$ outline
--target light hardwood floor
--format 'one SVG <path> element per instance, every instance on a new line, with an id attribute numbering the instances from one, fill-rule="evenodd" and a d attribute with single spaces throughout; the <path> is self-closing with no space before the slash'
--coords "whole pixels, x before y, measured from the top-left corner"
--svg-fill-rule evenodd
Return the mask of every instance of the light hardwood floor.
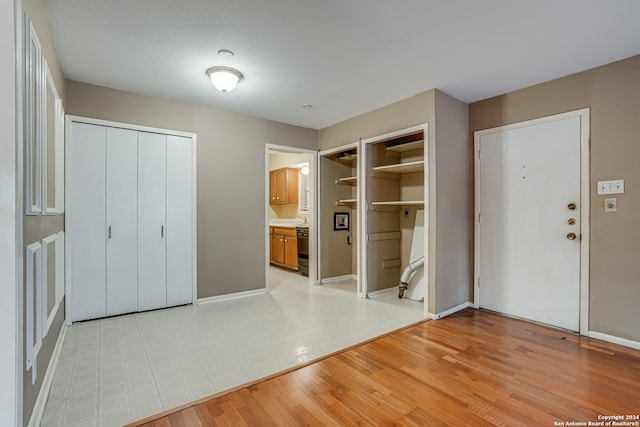
<path id="1" fill-rule="evenodd" d="M 487 312 L 469 309 L 441 320 L 424 322 L 352 348 L 301 368 L 195 404 L 132 425 L 155 427 L 231 425 L 239 426 L 358 425 L 449 425 L 558 426 L 573 422 L 598 422 L 600 416 L 620 415 L 635 418 L 640 414 L 640 351 L 631 349 Z"/>

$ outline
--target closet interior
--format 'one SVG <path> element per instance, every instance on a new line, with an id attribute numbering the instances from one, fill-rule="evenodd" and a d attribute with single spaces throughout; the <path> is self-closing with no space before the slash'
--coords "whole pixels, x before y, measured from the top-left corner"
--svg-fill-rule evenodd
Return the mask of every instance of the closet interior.
<path id="1" fill-rule="evenodd" d="M 364 271 L 368 297 L 398 287 L 402 272 L 411 263 L 424 256 L 425 240 L 424 215 L 425 209 L 425 141 L 426 129 L 415 130 L 411 133 L 377 140 L 373 139 L 363 144 L 366 151 L 365 182 L 365 220 L 366 224 L 365 237 L 366 242 Z M 403 297 L 423 302 L 425 294 L 424 267 L 416 270 Z"/>
<path id="2" fill-rule="evenodd" d="M 322 209 L 321 232 L 321 265 L 320 278 L 322 283 L 329 283 L 339 281 L 355 284 L 358 278 L 358 222 L 357 218 L 358 198 L 358 147 L 356 143 L 336 151 L 321 153 L 320 159 L 321 177 L 321 205 Z"/>

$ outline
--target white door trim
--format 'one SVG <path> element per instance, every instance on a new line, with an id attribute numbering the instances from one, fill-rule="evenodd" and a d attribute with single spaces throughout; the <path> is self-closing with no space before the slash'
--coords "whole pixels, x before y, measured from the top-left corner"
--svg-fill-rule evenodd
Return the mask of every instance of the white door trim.
<path id="1" fill-rule="evenodd" d="M 192 138 L 197 136 L 197 134 L 189 132 L 160 128 L 146 126 L 120 122 L 92 118 L 73 115 L 67 115 L 66 117 L 68 122 L 75 122 L 89 124 L 133 130 L 152 133 L 157 133 L 167 135 L 184 136 L 182 137 Z"/>
<path id="2" fill-rule="evenodd" d="M 432 287 L 430 281 L 430 269 L 435 268 L 435 254 L 430 253 L 431 232 L 430 225 L 431 212 L 435 212 L 435 206 L 430 206 L 430 195 L 431 157 L 434 153 L 435 147 L 429 137 L 428 123 L 422 124 L 377 136 L 361 140 L 361 147 L 358 162 L 359 166 L 358 187 L 359 200 L 358 211 L 359 215 L 358 219 L 361 232 L 361 240 L 359 244 L 362 248 L 361 252 L 363 293 L 365 298 L 368 294 L 367 283 L 367 270 L 366 266 L 367 254 L 366 244 L 367 240 L 367 211 L 368 205 L 366 197 L 367 160 L 366 149 L 367 144 L 375 143 L 418 132 L 423 130 L 425 143 L 423 154 L 425 167 L 424 174 L 424 209 L 425 213 L 424 224 L 424 256 L 427 261 L 424 265 L 425 273 L 423 312 L 424 316 L 435 318 L 435 314 L 429 313 L 429 299 L 433 297 L 429 291 Z"/>
<path id="3" fill-rule="evenodd" d="M 309 217 L 309 248 L 313 248 L 313 253 L 309 259 L 309 285 L 319 284 L 318 275 L 319 275 L 318 260 L 318 190 L 318 152 L 313 150 L 267 143 L 265 145 L 265 176 L 264 199 L 265 205 L 264 209 L 265 219 L 265 288 L 267 293 L 270 293 L 270 252 L 269 229 L 269 206 L 270 202 L 269 195 L 269 172 L 270 160 L 269 156 L 270 150 L 277 150 L 301 154 L 308 154 L 310 158 L 309 170 L 310 182 L 310 199 L 313 205 Z"/>
<path id="4" fill-rule="evenodd" d="M 15 235 L 12 255 L 3 249 L 0 263 L 3 282 L 9 285 L 3 287 L 1 295 L 5 301 L 14 301 L 13 305 L 9 304 L 10 309 L 3 312 L 0 319 L 4 327 L 2 338 L 6 350 L 2 351 L 0 358 L 2 369 L 0 376 L 8 381 L 0 381 L 0 396 L 2 403 L 0 407 L 0 420 L 10 426 L 23 426 L 24 354 L 25 327 L 24 322 L 24 299 L 22 290 L 24 289 L 24 273 L 23 220 L 25 203 L 24 184 L 24 131 L 24 97 L 22 89 L 24 81 L 24 19 L 22 1 L 15 1 L 2 10 L 8 10 L 14 13 L 2 14 L 2 34 L 6 36 L 12 33 L 14 38 L 6 39 L 14 42 L 13 47 L 6 43 L 1 46 L 3 59 L 14 61 L 13 79 L 3 73 L 1 80 L 4 93 L 16 95 L 7 97 L 2 101 L 3 117 L 1 129 L 5 140 L 0 146 L 2 168 L 8 176 L 12 175 L 13 179 L 7 178 L 3 184 L 7 186 L 0 190 L 3 194 L 8 187 L 12 192 L 15 188 L 15 196 L 13 207 L 9 204 L 0 208 L 0 215 L 14 213 L 14 222 L 7 220 L 3 225 L 0 232 L 2 237 Z"/>
<path id="5" fill-rule="evenodd" d="M 474 150 L 475 190 L 474 225 L 475 229 L 474 250 L 474 308 L 480 308 L 480 294 L 479 283 L 480 273 L 479 269 L 480 261 L 480 234 L 479 217 L 480 195 L 480 159 L 479 146 L 481 136 L 513 129 L 546 123 L 572 117 L 580 117 L 581 128 L 580 143 L 580 219 L 581 223 L 580 262 L 580 334 L 584 335 L 588 334 L 589 306 L 589 259 L 590 237 L 590 132 L 590 108 L 573 111 L 521 122 L 489 129 L 474 132 Z"/>
<path id="6" fill-rule="evenodd" d="M 362 273 L 363 264 L 361 256 L 362 246 L 360 243 L 362 240 L 362 232 L 359 203 L 360 201 L 360 191 L 357 189 L 356 220 L 357 227 L 356 238 L 357 245 L 356 250 L 356 291 L 356 295 L 361 298 L 366 298 L 366 292 L 363 288 Z M 333 148 L 320 151 L 317 158 L 324 156 L 356 148 L 358 151 L 358 157 L 362 152 L 360 141 L 356 141 L 348 144 Z M 318 230 L 318 272 L 319 282 L 328 283 L 320 276 L 321 266 L 321 228 L 319 225 Z M 318 159 L 318 207 L 319 206 L 321 193 L 320 182 L 322 182 L 321 175 L 322 173 Z M 361 162 L 359 159 L 356 164 L 356 176 L 358 180 L 358 189 L 360 185 L 360 178 Z M 318 224 L 321 224 L 322 218 L 322 210 L 318 209 Z"/>
<path id="7" fill-rule="evenodd" d="M 192 142 L 192 195 L 193 199 L 192 210 L 192 240 L 193 244 L 192 251 L 193 276 L 192 293 L 192 304 L 197 305 L 197 168 L 197 134 L 189 132 L 158 128 L 112 121 L 72 115 L 67 115 L 65 122 L 65 153 L 69 153 L 71 148 L 72 138 L 72 123 L 79 123 L 90 124 L 147 132 L 191 138 Z M 70 233 L 65 232 L 65 245 L 67 252 L 65 256 L 65 320 L 70 326 L 72 322 L 72 316 L 71 309 L 73 296 L 71 290 L 71 271 L 69 251 L 74 249 L 69 246 Z M 70 155 L 65 155 L 65 170 L 70 171 L 73 160 Z M 70 191 L 69 182 L 65 179 L 65 195 Z M 65 218 L 69 218 L 69 207 L 65 205 Z M 64 230 L 69 230 L 66 226 Z"/>

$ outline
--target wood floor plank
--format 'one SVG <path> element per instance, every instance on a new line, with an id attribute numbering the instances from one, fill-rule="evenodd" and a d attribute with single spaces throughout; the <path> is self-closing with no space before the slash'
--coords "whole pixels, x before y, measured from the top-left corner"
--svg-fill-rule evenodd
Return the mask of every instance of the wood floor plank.
<path id="1" fill-rule="evenodd" d="M 425 322 L 329 357 L 318 362 L 145 423 L 133 424 L 147 427 L 206 426 L 216 425 L 279 426 L 369 425 L 432 426 L 458 425 L 551 426 L 556 422 L 579 421 L 598 421 L 598 415 L 638 415 L 640 411 L 640 351 L 595 340 L 567 332 L 483 311 L 469 309 L 441 320 Z"/>

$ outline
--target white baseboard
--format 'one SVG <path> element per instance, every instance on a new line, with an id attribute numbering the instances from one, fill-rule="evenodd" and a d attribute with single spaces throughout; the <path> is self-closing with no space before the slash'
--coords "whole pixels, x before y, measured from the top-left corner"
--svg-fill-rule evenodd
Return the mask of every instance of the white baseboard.
<path id="1" fill-rule="evenodd" d="M 349 275 L 345 275 L 326 278 L 321 279 L 320 283 L 322 284 L 326 284 L 345 281 L 348 280 L 357 280 L 357 275 L 351 274 Z"/>
<path id="2" fill-rule="evenodd" d="M 449 309 L 436 314 L 430 313 L 427 315 L 433 319 L 440 319 L 444 317 L 448 316 L 457 312 L 465 309 L 469 307 L 473 307 L 473 303 L 469 302 L 465 302 L 465 303 L 460 304 Z"/>
<path id="3" fill-rule="evenodd" d="M 59 335 L 55 345 L 49 365 L 46 372 L 28 424 L 28 427 L 35 427 L 40 426 L 44 413 L 52 383 L 59 360 L 68 327 L 67 323 L 63 321 Z"/>
<path id="4" fill-rule="evenodd" d="M 393 292 L 398 292 L 398 286 L 394 286 L 394 287 L 387 288 L 375 291 L 369 292 L 368 291 L 368 296 L 370 297 L 374 297 L 379 295 L 388 293 Z"/>
<path id="5" fill-rule="evenodd" d="M 253 290 L 234 293 L 223 295 L 211 297 L 203 298 L 197 300 L 197 304 L 199 305 L 232 300 L 248 297 L 266 294 L 267 293 L 266 289 L 256 289 L 258 290 Z"/>
<path id="6" fill-rule="evenodd" d="M 628 347 L 636 349 L 640 349 L 640 342 L 627 339 L 598 332 L 588 331 L 587 336 L 593 338 Z"/>

